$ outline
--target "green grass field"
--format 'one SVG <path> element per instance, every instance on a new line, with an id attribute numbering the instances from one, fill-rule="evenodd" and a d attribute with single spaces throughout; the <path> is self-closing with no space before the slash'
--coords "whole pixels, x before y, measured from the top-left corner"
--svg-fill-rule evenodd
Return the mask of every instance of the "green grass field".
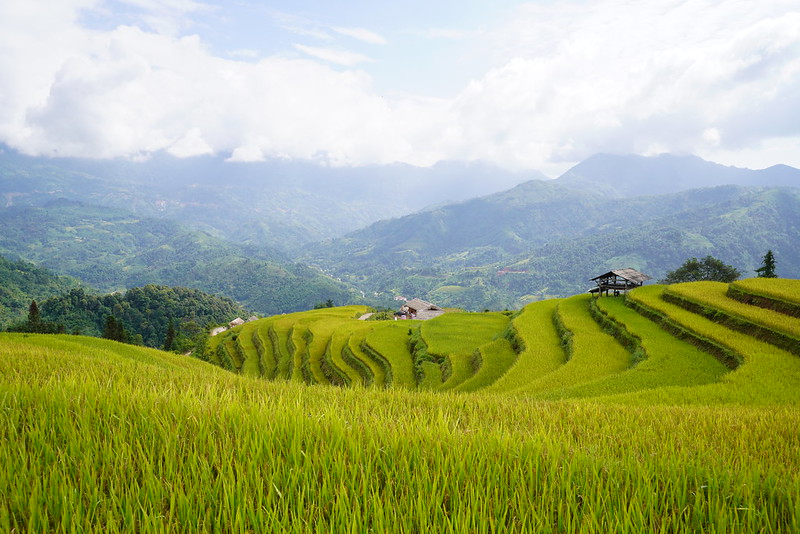
<path id="1" fill-rule="evenodd" d="M 526 306 L 519 315 L 512 320 L 511 324 L 514 334 L 518 338 L 519 352 L 517 360 L 504 375 L 486 389 L 490 391 L 509 392 L 516 390 L 523 390 L 533 381 L 553 371 L 566 362 L 566 355 L 560 344 L 560 338 L 553 321 L 558 300 L 548 300 L 532 303 Z"/>
<path id="2" fill-rule="evenodd" d="M 800 357 L 758 337 L 777 311 L 728 296 L 725 286 L 645 286 L 624 297 L 577 297 L 532 303 L 516 315 L 448 313 L 431 321 L 357 322 L 358 307 L 335 308 L 262 319 L 211 338 L 208 345 L 218 365 L 179 355 L 92 338 L 61 335 L 0 334 L 0 532 L 799 532 L 800 516 Z M 355 385 L 372 375 L 371 387 L 333 387 L 325 365 L 333 365 Z M 745 305 L 751 322 L 731 328 L 719 316 L 743 316 Z M 421 339 L 431 358 L 417 362 L 411 339 Z M 800 319 L 782 315 L 781 332 L 792 333 Z M 724 364 L 726 354 L 737 359 L 734 366 Z"/>

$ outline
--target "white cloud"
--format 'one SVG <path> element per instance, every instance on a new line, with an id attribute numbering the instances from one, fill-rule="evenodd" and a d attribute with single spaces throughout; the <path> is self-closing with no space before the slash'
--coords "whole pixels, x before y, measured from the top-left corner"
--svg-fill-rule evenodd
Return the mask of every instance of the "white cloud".
<path id="1" fill-rule="evenodd" d="M 172 144 L 167 148 L 167 152 L 179 158 L 210 154 L 214 153 L 213 148 L 206 142 L 200 129 L 196 127 L 187 131 L 185 135 Z"/>
<path id="2" fill-rule="evenodd" d="M 746 166 L 747 162 L 800 164 L 797 141 L 800 136 L 800 11 L 793 0 L 764 2 L 693 0 L 566 2 L 524 5 L 506 25 L 472 36 L 470 45 L 492 52 L 495 67 L 470 82 L 454 99 L 441 99 L 395 94 L 383 98 L 364 69 L 372 65 L 370 57 L 344 50 L 294 45 L 311 59 L 276 56 L 247 61 L 214 57 L 199 36 L 182 37 L 129 25 L 106 31 L 86 29 L 79 24 L 81 10 L 99 8 L 100 0 L 53 0 L 48 7 L 17 1 L 0 3 L 0 141 L 29 153 L 100 157 L 137 157 L 163 149 L 182 156 L 213 152 L 227 153 L 234 162 L 278 157 L 314 159 L 337 165 L 402 162 L 429 165 L 440 159 L 488 160 L 502 166 L 536 168 L 553 172 L 596 152 L 660 152 L 695 153 Z M 194 9 L 199 3 L 177 1 L 171 13 Z M 150 0 L 135 0 L 140 7 L 149 9 Z"/>
<path id="3" fill-rule="evenodd" d="M 273 20 L 283 29 L 293 34 L 305 37 L 309 37 L 325 41 L 330 41 L 334 39 L 327 30 L 323 28 L 320 24 L 305 17 L 279 11 L 273 10 L 270 12 Z"/>
<path id="4" fill-rule="evenodd" d="M 266 159 L 263 152 L 259 146 L 255 144 L 249 144 L 240 146 L 234 149 L 230 157 L 225 161 L 238 162 L 250 162 L 263 161 Z"/>
<path id="5" fill-rule="evenodd" d="M 375 44 L 382 45 L 387 44 L 386 39 L 379 35 L 371 31 L 362 28 L 332 27 L 333 30 L 338 33 L 370 44 Z"/>
<path id="6" fill-rule="evenodd" d="M 249 59 L 253 59 L 258 58 L 261 54 L 256 50 L 243 48 L 245 49 L 238 49 L 229 51 L 228 54 L 231 57 L 239 57 Z"/>
<path id="7" fill-rule="evenodd" d="M 214 9 L 211 5 L 193 0 L 120 0 L 121 3 L 134 7 L 138 10 L 134 16 L 134 20 L 162 34 L 175 35 L 192 25 L 191 20 L 187 15 L 200 12 L 206 12 Z"/>
<path id="8" fill-rule="evenodd" d="M 361 63 L 374 61 L 370 58 L 362 54 L 343 50 L 339 50 L 330 48 L 314 47 L 298 44 L 293 44 L 296 49 L 310 56 L 329 62 L 344 66 L 351 67 Z"/>
<path id="9" fill-rule="evenodd" d="M 800 111 L 800 13 L 795 2 L 683 2 L 665 0 L 654 2 L 609 1 L 588 3 L 529 4 L 520 9 L 510 23 L 494 33 L 497 67 L 470 84 L 453 103 L 445 153 L 488 159 L 512 165 L 542 167 L 541 162 L 574 162 L 599 151 L 648 153 L 656 150 L 682 153 L 750 143 L 768 136 L 800 134 L 800 124 L 784 112 L 788 109 Z"/>

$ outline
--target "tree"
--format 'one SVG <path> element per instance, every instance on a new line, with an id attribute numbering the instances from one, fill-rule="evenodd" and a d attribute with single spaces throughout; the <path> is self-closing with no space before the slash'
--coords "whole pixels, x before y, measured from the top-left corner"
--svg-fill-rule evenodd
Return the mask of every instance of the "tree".
<path id="1" fill-rule="evenodd" d="M 41 321 L 41 317 L 39 309 L 37 304 L 35 300 L 32 300 L 29 308 L 28 319 L 28 323 L 33 327 L 40 325 Z"/>
<path id="2" fill-rule="evenodd" d="M 30 305 L 27 320 L 21 323 L 13 324 L 8 327 L 8 332 L 40 333 L 47 334 L 60 333 L 64 333 L 65 327 L 61 324 L 46 322 L 42 321 L 40 311 L 37 303 L 34 299 Z"/>
<path id="3" fill-rule="evenodd" d="M 757 277 L 768 278 L 777 278 L 775 271 L 775 263 L 774 256 L 771 250 L 768 250 L 762 260 L 762 264 L 760 268 L 756 269 Z"/>
<path id="4" fill-rule="evenodd" d="M 742 275 L 737 269 L 732 266 L 726 264 L 710 255 L 700 260 L 694 257 L 687 260 L 678 269 L 668 272 L 666 276 L 661 282 L 668 284 L 698 281 L 717 281 L 729 283 L 734 281 Z"/>
<path id="5" fill-rule="evenodd" d="M 175 343 L 176 337 L 176 331 L 173 319 L 170 318 L 166 335 L 163 350 L 168 351 L 172 350 Z"/>
<path id="6" fill-rule="evenodd" d="M 101 337 L 108 339 L 115 339 L 117 328 L 117 322 L 113 315 L 108 315 L 106 319 L 103 332 Z"/>
<path id="7" fill-rule="evenodd" d="M 126 343 L 130 341 L 129 337 L 121 320 L 117 320 L 113 315 L 109 315 L 106 320 L 102 337 L 104 338 Z"/>

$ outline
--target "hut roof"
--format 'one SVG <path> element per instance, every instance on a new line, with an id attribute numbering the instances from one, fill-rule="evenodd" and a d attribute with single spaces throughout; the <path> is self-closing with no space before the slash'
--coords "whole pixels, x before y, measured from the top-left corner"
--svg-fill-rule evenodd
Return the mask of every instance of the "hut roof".
<path id="1" fill-rule="evenodd" d="M 609 272 L 591 279 L 593 281 L 597 281 L 598 279 L 607 278 L 615 275 L 631 282 L 639 284 L 651 279 L 651 277 L 636 270 L 631 268 L 625 268 L 609 271 Z"/>
<path id="2" fill-rule="evenodd" d="M 421 299 L 416 298 L 406 302 L 406 306 L 411 309 L 419 311 L 426 310 L 440 310 L 441 308 L 429 302 L 425 301 Z"/>

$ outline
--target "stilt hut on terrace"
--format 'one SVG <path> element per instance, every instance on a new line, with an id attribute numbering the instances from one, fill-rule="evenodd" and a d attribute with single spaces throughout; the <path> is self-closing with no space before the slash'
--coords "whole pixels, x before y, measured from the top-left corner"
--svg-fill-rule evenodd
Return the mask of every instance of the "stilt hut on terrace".
<path id="1" fill-rule="evenodd" d="M 590 289 L 590 293 L 600 296 L 605 292 L 606 297 L 611 290 L 615 296 L 634 288 L 639 287 L 647 280 L 651 280 L 651 277 L 636 270 L 631 268 L 625 268 L 623 269 L 617 269 L 591 279 L 597 284 L 597 287 Z"/>

